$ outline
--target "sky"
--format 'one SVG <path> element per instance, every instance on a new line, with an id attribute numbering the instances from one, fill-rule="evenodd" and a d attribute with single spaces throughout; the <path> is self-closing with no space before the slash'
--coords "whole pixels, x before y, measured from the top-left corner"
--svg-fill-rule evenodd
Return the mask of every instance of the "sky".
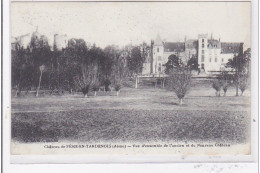
<path id="1" fill-rule="evenodd" d="M 212 35 L 216 40 L 220 38 L 222 42 L 244 42 L 246 47 L 250 47 L 251 22 L 250 17 L 251 15 L 249 2 L 12 2 L 11 7 L 11 35 L 14 37 L 34 32 L 38 26 L 38 32 L 47 36 L 51 44 L 53 43 L 53 34 L 67 34 L 68 38 L 82 38 L 86 41 L 92 44 L 94 43 L 103 48 L 108 45 L 112 44 L 122 46 L 129 44 L 141 44 L 143 41 L 149 43 L 156 38 L 157 34 L 165 41 L 184 41 L 185 36 L 189 39 L 197 39 L 199 34 L 205 34 Z"/>

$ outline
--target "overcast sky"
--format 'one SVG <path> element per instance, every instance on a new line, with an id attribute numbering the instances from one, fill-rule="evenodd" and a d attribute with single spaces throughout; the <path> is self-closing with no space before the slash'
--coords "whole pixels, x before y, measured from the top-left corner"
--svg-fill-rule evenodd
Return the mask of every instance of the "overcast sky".
<path id="1" fill-rule="evenodd" d="M 33 3 L 29 2 L 12 3 L 11 10 L 11 22 L 12 36 L 17 36 L 33 32 L 37 26 L 40 33 L 46 35 L 52 44 L 54 34 L 67 34 L 69 38 L 82 38 L 91 43 L 96 43 L 97 46 L 104 47 L 109 44 L 113 44 L 121 46 L 131 43 L 135 45 L 144 41 L 148 43 L 159 33 L 162 39 L 169 41 L 183 41 L 186 34 L 187 38 L 197 39 L 198 34 L 209 34 L 213 33 L 213 37 L 217 39 L 220 37 L 221 41 L 240 42 L 244 42 L 250 48 L 250 2 L 135 2 L 73 2 L 37 2 Z"/>

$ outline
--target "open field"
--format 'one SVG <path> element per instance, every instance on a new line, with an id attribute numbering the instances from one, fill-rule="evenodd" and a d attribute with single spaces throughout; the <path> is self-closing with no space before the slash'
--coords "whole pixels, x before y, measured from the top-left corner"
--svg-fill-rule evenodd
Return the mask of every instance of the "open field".
<path id="1" fill-rule="evenodd" d="M 219 141 L 233 143 L 243 143 L 247 141 L 250 133 L 250 94 L 247 90 L 244 96 L 235 97 L 235 89 L 231 87 L 228 91 L 226 97 L 216 97 L 214 89 L 207 87 L 194 87 L 187 95 L 184 100 L 184 105 L 178 105 L 178 100 L 174 93 L 164 89 L 156 88 L 137 89 L 131 88 L 123 88 L 119 96 L 112 92 L 105 96 L 101 91 L 97 97 L 91 96 L 85 99 L 81 94 L 59 96 L 29 97 L 12 98 L 12 139 L 17 141 L 24 142 L 62 141 L 67 140 L 87 142 L 90 141 L 181 141 L 186 140 L 199 141 Z"/>

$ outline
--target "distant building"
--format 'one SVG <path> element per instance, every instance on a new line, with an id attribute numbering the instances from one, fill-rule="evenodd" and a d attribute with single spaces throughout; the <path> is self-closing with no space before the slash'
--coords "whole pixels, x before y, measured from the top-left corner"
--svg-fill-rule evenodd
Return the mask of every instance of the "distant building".
<path id="1" fill-rule="evenodd" d="M 25 49 L 30 48 L 31 44 L 31 35 L 29 32 L 28 34 L 22 35 L 18 37 L 12 37 L 11 40 L 11 45 L 12 50 L 19 49 Z"/>
<path id="2" fill-rule="evenodd" d="M 32 33 L 31 40 L 31 47 L 34 48 L 38 48 L 46 46 L 49 46 L 47 37 L 46 36 L 41 34 L 36 30 L 36 31 Z"/>
<path id="3" fill-rule="evenodd" d="M 40 34 L 36 29 L 36 31 L 31 34 L 32 33 L 30 33 L 16 37 L 11 37 L 11 48 L 12 50 L 21 49 L 29 49 L 42 47 L 47 46 L 49 46 L 48 42 L 48 38 L 44 35 Z"/>
<path id="4" fill-rule="evenodd" d="M 212 38 L 214 37 L 208 38 L 207 34 L 203 34 L 205 35 L 199 35 L 198 42 L 199 42 L 198 53 L 198 60 L 199 68 L 207 73 L 224 70 L 225 69 L 225 65 L 228 61 L 228 60 L 233 58 L 235 54 L 243 53 L 243 43 L 221 43 L 219 38 L 219 40 L 216 40 Z"/>
<path id="5" fill-rule="evenodd" d="M 198 57 L 198 61 L 199 67 L 202 72 L 209 73 L 216 71 L 220 71 L 224 69 L 226 64 L 228 60 L 233 58 L 235 54 L 243 53 L 243 43 L 221 43 L 220 40 L 213 39 L 213 37 L 209 38 L 207 34 L 200 34 L 197 39 L 188 39 L 187 41 L 185 36 L 184 42 L 163 42 L 158 34 L 154 42 L 153 40 L 151 43 L 151 56 L 150 67 L 151 65 L 150 71 L 147 71 L 148 64 L 144 63 L 145 70 L 146 68 L 145 74 L 155 74 L 164 73 L 165 69 L 164 64 L 166 64 L 170 55 L 175 55 L 179 57 L 183 63 L 187 63 L 190 58 L 194 56 L 194 57 Z"/>
<path id="6" fill-rule="evenodd" d="M 60 51 L 65 48 L 68 47 L 68 39 L 67 35 L 63 35 L 55 34 L 54 37 L 54 48 L 59 51 Z"/>
<path id="7" fill-rule="evenodd" d="M 188 59 L 188 57 L 192 57 L 193 55 L 197 55 L 197 41 L 195 40 L 187 40 L 187 42 L 185 38 L 185 42 L 163 42 L 158 34 L 157 37 L 154 42 L 154 45 L 152 46 L 153 52 L 152 56 L 153 62 L 151 72 L 152 73 L 158 74 L 159 73 L 164 73 L 165 69 L 165 68 L 163 65 L 167 63 L 169 56 L 174 55 L 178 56 L 182 61 L 182 62 L 187 63 Z"/>

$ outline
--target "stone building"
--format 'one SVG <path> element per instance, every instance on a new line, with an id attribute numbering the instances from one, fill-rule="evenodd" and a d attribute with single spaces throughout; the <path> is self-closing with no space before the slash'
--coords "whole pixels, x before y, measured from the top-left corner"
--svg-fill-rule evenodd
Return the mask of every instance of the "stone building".
<path id="1" fill-rule="evenodd" d="M 28 34 L 22 35 L 18 37 L 12 37 L 11 40 L 11 46 L 12 50 L 19 49 L 25 49 L 30 48 L 31 44 L 31 35 L 29 32 Z"/>
<path id="2" fill-rule="evenodd" d="M 31 40 L 31 47 L 34 48 L 41 48 L 39 47 L 49 46 L 48 42 L 48 38 L 44 35 L 40 34 L 36 29 L 36 31 L 32 33 Z"/>
<path id="3" fill-rule="evenodd" d="M 238 54 L 243 53 L 243 43 L 231 43 L 221 42 L 219 38 L 219 40 L 214 39 L 213 37 L 209 38 L 207 34 L 203 34 L 205 35 L 199 35 L 198 42 L 199 42 L 198 51 L 198 60 L 199 68 L 206 73 L 217 72 L 225 69 L 225 65 L 228 61 L 228 60 L 233 58 L 234 56 Z"/>
<path id="4" fill-rule="evenodd" d="M 164 73 L 165 69 L 164 64 L 167 64 L 168 59 L 171 55 L 175 55 L 180 58 L 180 59 L 185 65 L 191 57 L 197 57 L 200 70 L 205 73 L 218 72 L 225 69 L 225 65 L 228 61 L 228 60 L 233 58 L 235 54 L 243 53 L 243 43 L 221 42 L 220 43 L 220 39 L 217 40 L 212 37 L 210 39 L 207 34 L 199 34 L 197 39 L 186 39 L 186 36 L 183 42 L 163 42 L 158 34 L 155 40 L 151 42 L 151 49 L 150 72 L 148 69 L 148 65 L 144 63 L 145 74 L 157 74 Z"/>
<path id="5" fill-rule="evenodd" d="M 59 51 L 60 51 L 68 46 L 68 39 L 67 35 L 63 35 L 55 34 L 54 37 L 54 49 L 55 49 Z"/>

